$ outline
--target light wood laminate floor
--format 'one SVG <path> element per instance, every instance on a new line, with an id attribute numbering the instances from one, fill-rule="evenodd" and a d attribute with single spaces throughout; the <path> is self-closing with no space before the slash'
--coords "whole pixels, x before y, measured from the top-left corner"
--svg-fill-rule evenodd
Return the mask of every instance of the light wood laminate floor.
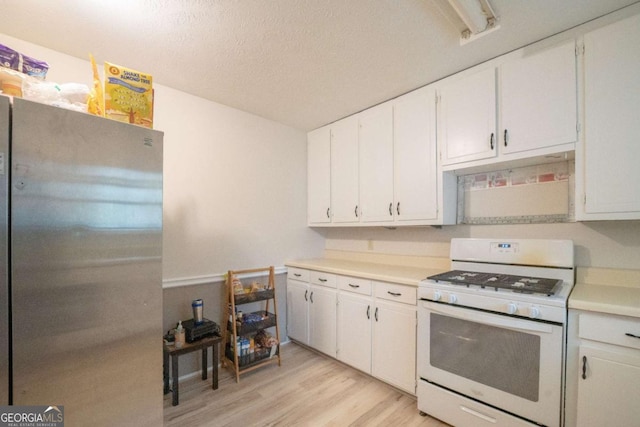
<path id="1" fill-rule="evenodd" d="M 367 375 L 329 358 L 318 354 L 294 343 L 282 345 L 282 367 L 275 364 L 244 374 L 237 384 L 229 369 L 220 369 L 219 390 L 211 390 L 211 375 L 205 382 L 198 376 L 180 383 L 180 404 L 174 408 L 171 404 L 171 393 L 164 397 L 164 425 L 186 427 L 211 426 L 389 426 L 418 426 L 443 427 L 447 425 L 433 418 L 419 415 L 415 398 Z"/>

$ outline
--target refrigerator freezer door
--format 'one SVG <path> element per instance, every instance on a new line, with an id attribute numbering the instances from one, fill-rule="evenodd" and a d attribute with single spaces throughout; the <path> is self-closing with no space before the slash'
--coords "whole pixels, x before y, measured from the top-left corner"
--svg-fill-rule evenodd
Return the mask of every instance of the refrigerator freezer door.
<path id="1" fill-rule="evenodd" d="M 112 426 L 117 425 L 153 426 L 162 425 L 162 231 L 162 133 L 89 115 L 15 99 L 12 118 L 12 223 L 13 403 L 17 405 L 64 405 L 65 421 L 70 425 Z"/>
<path id="2" fill-rule="evenodd" d="M 8 248 L 8 205 L 9 165 L 9 143 L 10 105 L 8 97 L 0 95 L 0 317 L 0 405 L 9 405 L 9 376 L 10 372 L 9 361 L 9 305 Z"/>

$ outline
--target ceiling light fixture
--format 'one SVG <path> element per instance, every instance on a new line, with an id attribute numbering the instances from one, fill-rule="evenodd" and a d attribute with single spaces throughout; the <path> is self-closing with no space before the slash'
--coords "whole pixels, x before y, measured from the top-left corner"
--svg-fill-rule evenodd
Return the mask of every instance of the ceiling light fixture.
<path id="1" fill-rule="evenodd" d="M 496 30 L 500 27 L 498 18 L 488 0 L 433 0 L 443 13 L 451 22 L 461 34 L 460 43 L 462 45 Z"/>

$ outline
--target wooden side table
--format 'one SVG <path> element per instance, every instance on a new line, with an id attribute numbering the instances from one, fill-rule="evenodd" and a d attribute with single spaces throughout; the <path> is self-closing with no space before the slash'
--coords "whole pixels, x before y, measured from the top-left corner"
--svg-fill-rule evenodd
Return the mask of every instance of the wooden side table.
<path id="1" fill-rule="evenodd" d="M 213 384 L 212 387 L 214 390 L 218 389 L 218 366 L 220 353 L 219 349 L 219 345 L 222 340 L 220 336 L 209 336 L 201 339 L 192 343 L 186 343 L 180 348 L 176 348 L 174 344 L 166 345 L 163 346 L 163 366 L 164 394 L 168 394 L 170 390 L 169 387 L 169 359 L 171 359 L 171 375 L 173 382 L 173 392 L 172 405 L 175 406 L 179 404 L 179 386 L 178 382 L 179 372 L 179 356 L 199 350 L 202 350 L 202 379 L 206 381 L 208 364 L 207 359 L 207 351 L 208 347 L 212 347 L 213 351 L 212 356 L 212 380 Z"/>

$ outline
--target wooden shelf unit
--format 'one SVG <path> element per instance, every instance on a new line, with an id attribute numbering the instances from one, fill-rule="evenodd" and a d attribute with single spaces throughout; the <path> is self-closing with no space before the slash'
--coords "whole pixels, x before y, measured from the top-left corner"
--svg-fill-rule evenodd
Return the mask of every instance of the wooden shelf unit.
<path id="1" fill-rule="evenodd" d="M 274 266 L 244 270 L 228 270 L 226 282 L 226 292 L 223 322 L 225 326 L 223 336 L 223 355 L 222 360 L 223 366 L 227 366 L 233 369 L 236 376 L 236 382 L 239 382 L 240 375 L 271 363 L 277 363 L 281 366 L 280 349 L 280 338 L 277 320 L 277 310 L 274 273 Z M 275 337 L 278 343 L 276 348 L 261 349 L 248 354 L 240 355 L 236 346 L 239 337 L 253 337 L 260 329 L 275 328 Z M 234 294 L 233 283 L 234 277 L 240 280 L 242 275 L 254 275 L 261 273 L 268 273 L 268 281 L 265 289 L 248 293 Z M 264 301 L 264 310 L 259 310 L 251 314 L 260 314 L 265 317 L 260 321 L 244 324 L 236 321 L 236 306 Z M 270 310 L 270 302 L 273 301 L 272 312 Z M 246 283 L 242 286 L 246 288 Z"/>

